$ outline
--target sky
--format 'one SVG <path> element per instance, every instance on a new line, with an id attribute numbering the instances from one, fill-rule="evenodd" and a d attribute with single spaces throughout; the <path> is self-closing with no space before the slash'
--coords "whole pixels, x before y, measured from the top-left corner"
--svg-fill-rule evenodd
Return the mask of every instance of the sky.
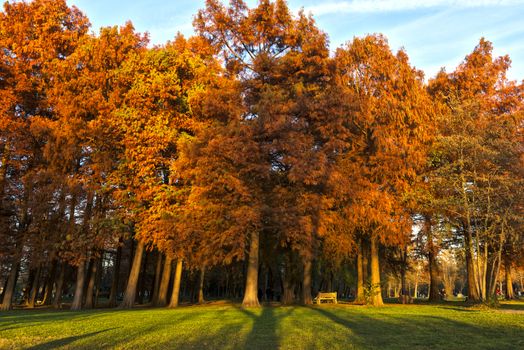
<path id="1" fill-rule="evenodd" d="M 443 66 L 450 73 L 476 45 L 482 36 L 493 43 L 495 55 L 509 55 L 513 63 L 507 77 L 520 81 L 524 79 L 524 0 L 322 0 L 288 0 L 289 7 L 296 13 L 302 8 L 313 15 L 319 27 L 328 34 L 330 41 L 330 49 L 334 50 L 356 36 L 362 36 L 371 33 L 382 33 L 387 37 L 393 50 L 404 48 L 408 54 L 412 65 L 424 71 L 427 78 L 432 78 Z M 102 26 L 120 25 L 131 19 L 137 31 L 149 33 L 152 44 L 161 44 L 173 38 L 178 31 L 187 36 L 193 34 L 192 23 L 193 16 L 204 6 L 206 0 L 163 0 L 68 0 L 68 5 L 75 5 L 87 15 L 95 32 Z M 258 0 L 246 0 L 250 6 L 255 6 Z"/>

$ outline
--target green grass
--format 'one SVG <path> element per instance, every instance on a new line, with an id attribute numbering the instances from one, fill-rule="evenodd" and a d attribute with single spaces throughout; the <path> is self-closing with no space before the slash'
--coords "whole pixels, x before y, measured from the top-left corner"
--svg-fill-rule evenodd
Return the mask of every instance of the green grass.
<path id="1" fill-rule="evenodd" d="M 524 302 L 504 303 L 499 310 L 490 310 L 465 306 L 461 303 L 451 303 L 431 305 L 390 305 L 380 308 L 346 305 L 307 307 L 268 307 L 246 310 L 233 305 L 220 305 L 184 307 L 175 310 L 163 309 L 99 310 L 78 312 L 43 310 L 18 310 L 0 314 L 0 349 L 173 349 L 207 349 L 222 348 L 271 349 L 275 348 L 292 349 L 465 349 L 524 349 Z"/>

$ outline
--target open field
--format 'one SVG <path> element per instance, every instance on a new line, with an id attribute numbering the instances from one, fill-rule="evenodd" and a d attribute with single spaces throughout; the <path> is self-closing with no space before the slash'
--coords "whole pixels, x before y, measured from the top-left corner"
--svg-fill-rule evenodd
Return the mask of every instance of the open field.
<path id="1" fill-rule="evenodd" d="M 278 348 L 291 349 L 372 349 L 376 348 L 405 349 L 452 349 L 456 348 L 495 349 L 524 349 L 524 302 L 504 303 L 499 310 L 488 310 L 462 306 L 461 303 L 436 305 L 391 305 L 381 308 L 346 305 L 311 307 L 268 307 L 245 310 L 234 305 L 217 305 L 184 307 L 174 309 L 97 310 L 80 312 L 41 310 L 23 311 L 19 310 L 0 314 L 0 349 L 158 349 L 171 348 L 204 349 L 222 348 L 231 349 L 241 348 L 256 349 Z"/>

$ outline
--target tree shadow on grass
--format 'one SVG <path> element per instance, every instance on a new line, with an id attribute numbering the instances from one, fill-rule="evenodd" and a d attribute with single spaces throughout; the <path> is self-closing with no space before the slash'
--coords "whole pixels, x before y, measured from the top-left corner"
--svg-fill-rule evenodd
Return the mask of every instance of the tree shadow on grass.
<path id="1" fill-rule="evenodd" d="M 503 310 L 521 311 L 524 312 L 524 302 L 514 302 L 510 303 L 503 303 L 500 305 L 500 309 Z"/>
<path id="2" fill-rule="evenodd" d="M 85 310 L 72 312 L 70 311 L 58 310 L 54 311 L 46 310 L 37 310 L 25 311 L 27 310 L 20 311 L 16 310 L 14 311 L 10 311 L 6 313 L 0 313 L 0 331 L 11 329 L 13 324 L 22 325 L 30 323 L 39 323 L 63 321 L 76 320 L 82 320 L 103 315 L 108 311 L 92 310 Z"/>
<path id="3" fill-rule="evenodd" d="M 511 325 L 507 326 L 487 324 L 483 325 L 463 322 L 440 316 L 416 315 L 411 314 L 399 315 L 389 315 L 371 310 L 369 316 L 362 313 L 352 313 L 340 308 L 331 310 L 320 308 L 310 308 L 333 322 L 349 329 L 356 337 L 350 339 L 363 348 L 379 348 L 384 347 L 390 349 L 439 349 L 460 348 L 459 343 L 468 347 L 478 349 L 522 349 L 524 345 L 524 340 L 521 335 L 522 328 Z"/>
<path id="4" fill-rule="evenodd" d="M 76 341 L 82 339 L 89 338 L 116 328 L 109 328 L 106 329 L 90 333 L 58 339 L 54 340 L 44 343 L 35 345 L 31 347 L 27 348 L 27 350 L 40 350 L 55 349 L 59 347 L 67 346 Z"/>
<path id="5" fill-rule="evenodd" d="M 256 312 L 249 309 L 238 307 L 239 310 L 253 320 L 253 326 L 244 343 L 243 348 L 248 349 L 272 349 L 279 348 L 280 344 L 280 340 L 277 332 L 277 328 L 280 322 L 294 312 L 295 308 L 291 307 L 279 308 L 279 311 L 285 310 L 285 312 L 279 312 L 278 314 L 275 312 L 276 308 L 271 306 L 265 306 L 261 308 L 261 312 L 258 316 Z"/>

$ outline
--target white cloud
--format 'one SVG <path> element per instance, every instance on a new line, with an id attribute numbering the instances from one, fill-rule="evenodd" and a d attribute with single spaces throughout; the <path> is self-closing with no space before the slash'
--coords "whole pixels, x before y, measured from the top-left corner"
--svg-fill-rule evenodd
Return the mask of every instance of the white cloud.
<path id="1" fill-rule="evenodd" d="M 340 13 L 365 13 L 388 12 L 424 9 L 439 7 L 470 8 L 484 7 L 511 6 L 520 5 L 524 4 L 524 0 L 422 0 L 354 0 L 350 1 L 342 1 L 328 2 L 324 4 L 305 7 L 306 14 L 310 12 L 317 16 Z"/>

